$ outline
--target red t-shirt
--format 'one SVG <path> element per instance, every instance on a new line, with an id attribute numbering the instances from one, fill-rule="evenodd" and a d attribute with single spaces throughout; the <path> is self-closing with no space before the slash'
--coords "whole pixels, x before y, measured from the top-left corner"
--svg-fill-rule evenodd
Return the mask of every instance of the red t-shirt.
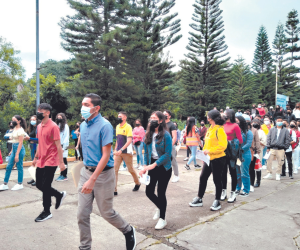
<path id="1" fill-rule="evenodd" d="M 227 133 L 227 140 L 231 141 L 232 140 L 236 138 L 238 139 L 240 144 L 244 143 L 243 142 L 243 138 L 242 137 L 240 128 L 238 124 L 229 122 L 227 122 L 224 124 L 224 128 L 226 135 Z"/>
<path id="2" fill-rule="evenodd" d="M 46 124 L 40 123 L 37 128 L 38 147 L 38 157 L 37 166 L 41 168 L 43 168 L 46 166 L 55 166 L 55 167 L 59 165 L 59 161 L 58 152 L 57 148 L 55 144 L 55 141 L 59 140 L 60 142 L 60 132 L 59 128 L 56 123 L 55 123 L 50 119 L 49 119 Z"/>
<path id="3" fill-rule="evenodd" d="M 257 108 L 257 110 L 258 110 L 261 117 L 265 116 L 266 114 L 266 112 L 264 108 Z"/>

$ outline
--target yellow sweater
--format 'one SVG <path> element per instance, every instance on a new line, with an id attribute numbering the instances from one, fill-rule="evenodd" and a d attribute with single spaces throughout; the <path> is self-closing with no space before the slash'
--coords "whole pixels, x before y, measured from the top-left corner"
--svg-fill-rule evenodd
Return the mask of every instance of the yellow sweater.
<path id="1" fill-rule="evenodd" d="M 215 159 L 220 158 L 226 155 L 224 151 L 226 150 L 227 146 L 227 136 L 224 130 L 224 127 L 219 125 L 215 125 L 213 128 L 211 125 L 206 134 L 205 140 L 205 144 L 203 150 L 208 150 L 210 151 L 209 156 L 210 156 L 210 160 L 214 160 Z M 217 132 L 217 137 L 216 135 Z"/>

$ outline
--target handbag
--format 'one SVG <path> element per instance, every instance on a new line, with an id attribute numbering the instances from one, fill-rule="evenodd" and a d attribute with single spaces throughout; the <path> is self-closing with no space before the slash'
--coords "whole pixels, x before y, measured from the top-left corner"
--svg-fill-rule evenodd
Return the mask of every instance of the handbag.
<path id="1" fill-rule="evenodd" d="M 226 156 L 227 159 L 230 160 L 235 161 L 237 158 L 237 154 L 238 156 L 237 152 L 234 152 L 236 151 L 232 149 L 231 142 L 230 143 L 227 139 L 227 147 L 224 152 L 225 152 Z M 217 128 L 216 134 L 217 140 L 218 138 L 218 130 Z"/>
<path id="2" fill-rule="evenodd" d="M 260 159 L 256 159 L 254 170 L 256 171 L 260 171 L 262 169 L 262 165 Z"/>
<path id="3" fill-rule="evenodd" d="M 141 145 L 141 141 L 137 141 L 137 143 L 136 141 L 134 145 L 136 146 L 140 146 Z"/>

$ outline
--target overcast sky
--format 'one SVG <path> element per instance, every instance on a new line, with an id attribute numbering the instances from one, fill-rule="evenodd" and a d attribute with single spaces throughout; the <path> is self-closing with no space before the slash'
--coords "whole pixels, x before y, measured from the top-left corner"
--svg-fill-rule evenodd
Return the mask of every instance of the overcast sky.
<path id="1" fill-rule="evenodd" d="M 225 39 L 232 62 L 240 55 L 244 57 L 247 63 L 251 64 L 255 47 L 255 43 L 260 25 L 265 25 L 269 37 L 270 47 L 274 38 L 276 27 L 279 21 L 285 23 L 287 19 L 287 13 L 293 9 L 297 9 L 300 17 L 300 0 L 223 0 L 220 7 L 223 11 L 223 17 L 225 28 Z M 15 48 L 21 51 L 20 56 L 24 67 L 26 71 L 26 78 L 31 77 L 35 70 L 36 55 L 35 54 L 36 39 L 35 20 L 35 0 L 0 0 L 0 35 L 8 40 L 7 41 L 12 42 Z M 58 60 L 67 59 L 71 56 L 61 48 L 60 28 L 58 23 L 62 17 L 73 13 L 65 0 L 40 0 L 40 63 L 50 59 Z M 193 6 L 194 0 L 178 0 L 173 12 L 178 12 L 181 20 L 183 38 L 176 44 L 168 48 L 173 59 L 177 65 L 187 52 L 185 48 L 188 43 L 188 32 L 191 30 L 189 26 L 193 10 Z"/>

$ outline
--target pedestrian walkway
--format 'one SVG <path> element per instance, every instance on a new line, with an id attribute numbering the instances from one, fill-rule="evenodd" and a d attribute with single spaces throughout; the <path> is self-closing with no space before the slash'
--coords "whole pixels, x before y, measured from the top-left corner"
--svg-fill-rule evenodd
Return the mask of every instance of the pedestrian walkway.
<path id="1" fill-rule="evenodd" d="M 158 250 L 179 249 L 203 250 L 212 249 L 232 250 L 249 249 L 277 250 L 288 249 L 300 249 L 300 215 L 298 205 L 300 201 L 299 191 L 300 187 L 300 175 L 295 175 L 293 180 L 286 177 L 279 181 L 262 179 L 262 185 L 246 198 L 237 197 L 237 202 L 233 204 L 222 202 L 222 210 L 214 212 L 208 210 L 214 199 L 214 185 L 211 176 L 208 183 L 208 188 L 203 200 L 205 205 L 201 208 L 192 208 L 187 205 L 197 194 L 198 187 L 201 170 L 193 170 L 187 171 L 184 167 L 186 151 L 181 150 L 178 155 L 178 160 L 180 172 L 180 181 L 176 183 L 170 183 L 167 191 L 168 203 L 166 219 L 168 223 L 165 229 L 158 231 L 154 229 L 156 222 L 152 220 L 155 208 L 145 195 L 145 186 L 141 187 L 139 192 L 131 192 L 134 185 L 131 175 L 125 171 L 119 172 L 118 195 L 114 200 L 114 207 L 126 220 L 136 227 L 138 244 L 136 249 Z M 79 232 L 77 222 L 77 192 L 70 174 L 67 182 L 54 182 L 53 187 L 68 192 L 65 202 L 59 210 L 52 209 L 53 218 L 43 223 L 35 223 L 34 220 L 41 211 L 41 193 L 34 187 L 24 184 L 24 189 L 19 191 L 6 191 L 0 193 L 0 220 L 2 231 L 0 235 L 0 241 L 2 246 L 9 250 L 19 249 L 34 250 L 78 249 L 79 241 Z M 101 218 L 96 203 L 91 218 L 93 241 L 93 249 L 116 250 L 125 249 L 125 239 L 121 233 Z M 9 185 L 11 189 L 17 180 L 17 172 L 13 171 Z M 31 179 L 25 167 L 24 174 L 24 183 Z M 3 181 L 5 170 L 0 170 L 0 181 Z M 69 164 L 70 172 L 73 165 Z M 267 173 L 264 169 L 263 176 Z"/>

